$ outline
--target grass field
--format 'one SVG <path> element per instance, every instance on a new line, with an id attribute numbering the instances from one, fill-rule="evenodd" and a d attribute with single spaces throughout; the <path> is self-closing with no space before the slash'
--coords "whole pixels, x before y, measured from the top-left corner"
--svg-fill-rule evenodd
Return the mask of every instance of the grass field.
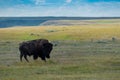
<path id="1" fill-rule="evenodd" d="M 0 80 L 120 80 L 120 26 L 119 22 L 115 23 L 110 23 L 112 22 L 105 24 L 102 23 L 106 21 L 102 21 L 101 20 L 102 24 L 92 24 L 72 26 L 55 26 L 25 27 L 0 28 Z M 45 38 L 50 40 L 54 45 L 57 44 L 51 53 L 51 59 L 46 61 L 46 63 L 42 61 L 39 59 L 35 61 L 32 60 L 32 57 L 29 58 L 30 62 L 28 64 L 24 59 L 23 62 L 20 62 L 19 57 L 19 52 L 18 48 L 20 42 L 28 40 L 36 39 L 38 38 Z"/>

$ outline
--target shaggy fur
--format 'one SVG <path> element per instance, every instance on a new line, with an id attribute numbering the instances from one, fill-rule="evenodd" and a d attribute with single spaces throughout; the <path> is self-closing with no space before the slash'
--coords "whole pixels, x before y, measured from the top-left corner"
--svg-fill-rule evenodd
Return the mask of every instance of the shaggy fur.
<path id="1" fill-rule="evenodd" d="M 35 39 L 37 40 L 33 40 L 20 43 L 19 48 L 20 54 L 20 58 L 21 62 L 22 60 L 23 55 L 25 59 L 28 63 L 29 62 L 27 58 L 27 56 L 33 56 L 34 61 L 35 60 L 38 59 L 39 56 L 42 60 L 46 61 L 46 58 L 50 58 L 50 52 L 51 52 L 53 48 L 53 44 L 51 43 L 49 43 L 49 41 L 45 39 Z"/>

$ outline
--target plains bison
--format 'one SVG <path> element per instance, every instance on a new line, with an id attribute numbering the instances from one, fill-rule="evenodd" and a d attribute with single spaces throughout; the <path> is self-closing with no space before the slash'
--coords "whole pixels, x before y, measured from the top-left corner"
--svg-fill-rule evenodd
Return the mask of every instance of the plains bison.
<path id="1" fill-rule="evenodd" d="M 33 40 L 20 43 L 19 49 L 20 53 L 20 58 L 21 62 L 22 60 L 23 55 L 25 59 L 28 63 L 29 62 L 27 58 L 27 56 L 33 56 L 34 61 L 35 60 L 38 59 L 39 56 L 42 60 L 46 61 L 46 58 L 50 58 L 50 52 L 51 52 L 53 48 L 53 44 L 48 41 L 49 40 L 43 39 L 35 39 L 37 40 Z"/>

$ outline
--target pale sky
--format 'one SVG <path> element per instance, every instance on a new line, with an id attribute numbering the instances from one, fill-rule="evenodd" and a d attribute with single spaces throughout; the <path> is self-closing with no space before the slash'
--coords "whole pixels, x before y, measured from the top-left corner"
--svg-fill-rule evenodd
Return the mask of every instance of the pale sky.
<path id="1" fill-rule="evenodd" d="M 66 16 L 70 17 L 68 16 L 79 17 L 120 17 L 120 0 L 0 0 L 0 17 L 12 17 L 19 16 L 17 17 L 22 16 L 40 16 L 38 17 L 43 16 Z"/>

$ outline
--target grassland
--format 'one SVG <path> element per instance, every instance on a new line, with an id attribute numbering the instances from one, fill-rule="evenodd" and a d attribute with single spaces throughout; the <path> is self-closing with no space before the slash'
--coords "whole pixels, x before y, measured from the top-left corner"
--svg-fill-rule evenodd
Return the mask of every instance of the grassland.
<path id="1" fill-rule="evenodd" d="M 119 41 L 120 35 L 120 26 L 119 22 L 115 23 L 112 24 L 111 22 L 106 24 L 102 24 L 106 21 L 101 21 L 102 23 L 100 24 L 92 24 L 72 26 L 55 26 L 25 27 L 0 28 L 0 80 L 120 80 L 120 39 Z M 51 59 L 46 61 L 46 63 L 40 60 L 40 59 L 36 61 L 33 61 L 31 57 L 29 58 L 30 62 L 31 63 L 27 63 L 25 60 L 22 62 L 19 61 L 19 54 L 18 47 L 20 42 L 33 39 L 37 39 L 35 38 L 46 38 L 50 40 L 54 45 L 57 44 L 57 46 L 54 46 L 54 48 L 51 54 Z"/>
<path id="2" fill-rule="evenodd" d="M 41 27 L 17 27 L 2 29 L 0 29 L 0 40 L 26 40 L 38 38 L 47 38 L 51 40 L 81 40 L 79 41 L 84 40 L 82 41 L 94 39 L 96 40 L 99 39 L 106 39 L 110 38 L 115 37 L 119 38 L 120 36 L 120 24 L 92 24 L 88 25 L 84 25 L 76 26 L 56 26 L 58 27 L 54 26 L 50 27 L 49 26 L 43 27 L 45 26 Z"/>

